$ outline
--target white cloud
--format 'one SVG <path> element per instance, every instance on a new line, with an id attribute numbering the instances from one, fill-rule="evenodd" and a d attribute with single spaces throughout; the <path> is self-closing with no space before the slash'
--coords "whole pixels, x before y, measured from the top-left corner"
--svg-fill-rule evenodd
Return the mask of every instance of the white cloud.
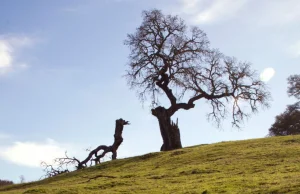
<path id="1" fill-rule="evenodd" d="M 0 40 L 0 73 L 5 73 L 10 67 L 11 69 L 12 61 L 12 49 L 4 42 Z"/>
<path id="2" fill-rule="evenodd" d="M 265 68 L 261 74 L 260 73 L 260 77 L 261 81 L 268 82 L 275 74 L 275 70 L 272 68 Z"/>
<path id="3" fill-rule="evenodd" d="M 26 67 L 28 67 L 27 63 L 22 62 L 22 63 L 23 64 L 19 65 L 20 62 L 16 60 L 18 52 L 24 48 L 32 46 L 34 42 L 31 38 L 24 36 L 14 36 L 0 35 L 0 76 L 6 74 L 11 71 L 17 68 L 22 68 L 26 64 Z"/>
<path id="4" fill-rule="evenodd" d="M 182 13 L 188 16 L 189 17 L 191 22 L 197 24 L 202 23 L 200 24 L 206 23 L 206 24 L 224 20 L 229 19 L 235 16 L 244 6 L 247 2 L 247 0 L 180 0 L 179 10 L 178 13 Z"/>
<path id="5" fill-rule="evenodd" d="M 12 146 L 5 147 L 0 149 L 0 158 L 2 158 L 13 163 L 20 165 L 34 167 L 40 167 L 41 160 L 42 161 L 44 161 L 48 163 L 52 163 L 54 158 L 60 157 L 64 156 L 64 154 L 67 149 L 65 148 L 66 146 L 60 144 L 51 139 L 47 139 L 46 141 L 41 143 L 35 142 L 14 142 Z"/>
<path id="6" fill-rule="evenodd" d="M 243 21 L 248 22 L 254 22 L 254 25 L 267 26 L 275 26 L 296 23 L 300 22 L 300 7 L 299 0 L 266 1 L 252 0 L 253 1 L 247 0 L 178 0 L 176 5 L 172 8 L 165 8 L 170 11 L 172 9 L 173 14 L 177 14 L 182 16 L 188 20 L 186 21 L 196 24 L 211 24 L 227 20 L 234 18 L 238 16 L 243 17 Z"/>

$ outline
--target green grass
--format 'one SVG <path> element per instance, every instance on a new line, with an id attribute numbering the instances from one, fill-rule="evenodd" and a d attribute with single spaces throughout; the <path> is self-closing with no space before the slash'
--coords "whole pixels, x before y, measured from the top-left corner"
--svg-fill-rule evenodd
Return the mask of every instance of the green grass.
<path id="1" fill-rule="evenodd" d="M 141 156 L 117 160 L 108 162 L 89 168 L 40 181 L 23 184 L 19 184 L 0 188 L 0 193 L 15 194 L 40 194 L 44 193 L 63 194 L 74 194 L 81 193 L 85 194 L 102 193 L 106 193 L 110 194 L 117 193 L 183 193 L 188 194 L 203 193 L 244 193 L 268 193 L 272 194 L 293 193 L 300 193 L 300 136 L 288 136 L 284 137 L 277 137 L 217 143 L 215 144 L 195 146 L 168 152 L 151 153 Z"/>

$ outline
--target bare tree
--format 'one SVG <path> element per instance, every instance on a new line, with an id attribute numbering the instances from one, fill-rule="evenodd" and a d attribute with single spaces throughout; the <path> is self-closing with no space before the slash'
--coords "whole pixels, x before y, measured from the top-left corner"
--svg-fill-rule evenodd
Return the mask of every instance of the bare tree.
<path id="1" fill-rule="evenodd" d="M 75 157 L 69 157 L 66 151 L 65 153 L 65 157 L 58 158 L 54 159 L 54 164 L 52 165 L 47 164 L 46 162 L 42 162 L 41 165 L 44 169 L 45 174 L 46 173 L 43 177 L 51 177 L 64 173 L 69 172 L 69 166 L 75 166 L 76 169 L 81 169 L 90 166 L 94 163 L 95 164 L 99 164 L 101 159 L 108 153 L 112 152 L 112 160 L 118 159 L 117 158 L 117 151 L 119 147 L 123 141 L 122 133 L 123 131 L 124 125 L 130 125 L 129 121 L 126 121 L 122 119 L 121 119 L 116 120 L 114 139 L 114 142 L 111 146 L 101 145 L 94 149 L 90 151 L 88 155 L 85 159 L 81 161 Z"/>
<path id="2" fill-rule="evenodd" d="M 40 179 L 44 178 L 53 177 L 57 175 L 69 172 L 68 168 L 68 164 L 64 164 L 64 166 L 60 165 L 56 166 L 49 164 L 48 164 L 45 162 L 41 162 L 41 168 L 42 166 L 44 173 L 45 171 L 45 175 L 43 175 Z M 55 165 L 57 165 L 56 163 Z"/>
<path id="3" fill-rule="evenodd" d="M 300 75 L 290 75 L 292 76 L 288 77 L 288 94 L 289 96 L 293 96 L 298 99 L 300 100 Z"/>
<path id="4" fill-rule="evenodd" d="M 182 148 L 179 129 L 176 124 L 172 124 L 171 118 L 174 113 L 181 109 L 188 110 L 195 107 L 195 102 L 200 99 L 208 101 L 212 110 L 207 116 L 212 119 L 219 125 L 221 120 L 225 118 L 228 112 L 228 105 L 233 101 L 231 106 L 232 118 L 232 124 L 237 127 L 244 118 L 249 116 L 251 112 L 256 112 L 259 106 L 268 107 L 268 103 L 270 95 L 266 88 L 264 83 L 258 79 L 256 72 L 251 69 L 251 65 L 246 62 L 239 62 L 233 57 L 228 57 L 215 49 L 210 49 L 208 39 L 203 31 L 196 27 L 187 28 L 183 20 L 177 16 L 163 15 L 161 11 L 157 10 L 151 10 L 142 12 L 143 21 L 134 34 L 128 34 L 125 45 L 128 45 L 131 51 L 126 76 L 131 89 L 136 89 L 142 102 L 150 96 L 152 103 L 152 113 L 158 120 L 163 142 L 161 147 L 161 151 Z M 165 95 L 171 104 L 167 107 L 160 106 L 158 95 Z M 242 110 L 240 105 L 243 101 L 250 105 L 251 111 Z"/>
<path id="5" fill-rule="evenodd" d="M 25 183 L 25 179 L 24 175 L 20 175 L 19 177 L 20 181 L 20 183 Z"/>

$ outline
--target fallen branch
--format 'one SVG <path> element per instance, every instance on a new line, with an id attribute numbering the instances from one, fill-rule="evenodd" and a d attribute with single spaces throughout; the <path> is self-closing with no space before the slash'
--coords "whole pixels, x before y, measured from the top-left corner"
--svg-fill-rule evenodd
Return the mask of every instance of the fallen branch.
<path id="1" fill-rule="evenodd" d="M 95 165 L 100 163 L 100 159 L 104 157 L 107 153 L 112 153 L 112 160 L 115 160 L 117 157 L 117 151 L 119 147 L 123 141 L 122 133 L 123 131 L 124 125 L 130 125 L 129 121 L 126 121 L 122 119 L 117 119 L 116 122 L 114 138 L 114 142 L 111 146 L 101 145 L 91 151 L 85 159 L 81 161 L 75 157 L 69 157 L 65 151 L 65 157 L 60 158 L 56 158 L 54 161 L 54 165 L 48 165 L 47 163 L 43 162 L 42 161 L 41 165 L 46 173 L 47 174 L 43 177 L 52 177 L 62 173 L 69 172 L 68 167 L 71 165 L 75 165 L 76 170 L 81 169 L 87 167 L 89 162 L 91 167 L 93 163 L 93 161 Z M 55 169 L 54 166 L 59 166 Z M 99 152 L 102 151 L 101 155 Z"/>

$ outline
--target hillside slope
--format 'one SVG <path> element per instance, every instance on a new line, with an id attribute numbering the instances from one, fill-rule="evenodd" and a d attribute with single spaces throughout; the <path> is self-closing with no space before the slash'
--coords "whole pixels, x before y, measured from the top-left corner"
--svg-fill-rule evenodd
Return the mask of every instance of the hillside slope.
<path id="1" fill-rule="evenodd" d="M 106 193 L 110 194 L 117 193 L 187 193 L 185 194 L 203 193 L 300 193 L 300 136 L 288 136 L 286 137 L 277 137 L 247 140 L 243 141 L 225 142 L 213 144 L 190 147 L 175 151 L 159 153 L 152 153 L 140 156 L 107 162 L 93 167 L 36 182 L 16 185 L 0 188 L 0 193 L 14 194 L 25 193 L 23 194 L 37 193 L 70 194 L 85 193 Z"/>

